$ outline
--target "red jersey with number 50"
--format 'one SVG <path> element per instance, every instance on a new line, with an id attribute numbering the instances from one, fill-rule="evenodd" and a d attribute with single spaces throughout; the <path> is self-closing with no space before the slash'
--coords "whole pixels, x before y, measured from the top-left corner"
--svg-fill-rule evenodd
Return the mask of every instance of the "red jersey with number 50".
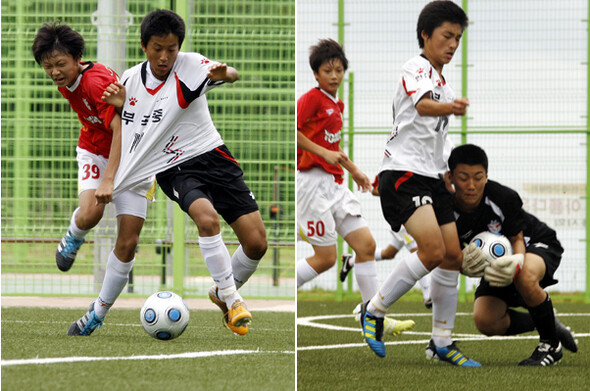
<path id="1" fill-rule="evenodd" d="M 70 87 L 58 87 L 59 92 L 69 101 L 71 107 L 77 114 L 82 126 L 78 142 L 79 147 L 97 155 L 101 155 L 108 159 L 112 138 L 112 131 L 109 126 L 115 115 L 114 107 L 106 103 L 101 99 L 103 92 L 109 84 L 119 81 L 116 73 L 108 67 L 98 63 L 86 62 L 80 64 L 88 66 L 81 73 L 75 83 Z"/>
<path id="2" fill-rule="evenodd" d="M 342 113 L 344 109 L 344 104 L 340 99 L 332 97 L 330 94 L 318 88 L 313 88 L 305 94 L 300 97 L 297 104 L 297 130 L 300 131 L 313 142 L 329 150 L 336 151 L 340 150 L 339 144 L 341 139 L 342 119 Z M 324 159 L 317 155 L 297 147 L 297 170 L 304 171 L 316 167 L 320 167 L 329 173 L 339 176 L 343 176 L 343 169 L 338 165 L 332 165 L 327 163 Z"/>

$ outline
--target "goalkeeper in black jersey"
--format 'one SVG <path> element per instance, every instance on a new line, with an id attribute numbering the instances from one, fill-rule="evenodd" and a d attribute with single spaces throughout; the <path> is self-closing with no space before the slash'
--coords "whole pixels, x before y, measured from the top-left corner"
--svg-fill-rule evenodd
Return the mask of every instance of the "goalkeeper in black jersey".
<path id="1" fill-rule="evenodd" d="M 563 251 L 555 231 L 522 208 L 523 203 L 517 192 L 499 183 L 489 180 L 487 176 L 488 162 L 485 151 L 478 146 L 467 144 L 454 148 L 448 160 L 449 170 L 446 174 L 446 182 L 454 187 L 454 208 L 458 233 L 463 247 L 475 236 L 482 231 L 489 231 L 507 236 L 512 244 L 513 254 L 496 259 L 490 263 L 486 261 L 470 265 L 463 265 L 463 273 L 472 277 L 483 277 L 476 291 L 473 316 L 476 327 L 485 335 L 516 335 L 536 329 L 540 336 L 540 342 L 530 358 L 521 361 L 518 365 L 543 366 L 554 364 L 563 357 L 562 346 L 573 352 L 577 352 L 577 344 L 571 332 L 556 319 L 550 297 L 544 288 L 556 284 L 554 274 L 560 263 Z M 515 311 L 512 307 L 525 307 L 529 312 Z"/>

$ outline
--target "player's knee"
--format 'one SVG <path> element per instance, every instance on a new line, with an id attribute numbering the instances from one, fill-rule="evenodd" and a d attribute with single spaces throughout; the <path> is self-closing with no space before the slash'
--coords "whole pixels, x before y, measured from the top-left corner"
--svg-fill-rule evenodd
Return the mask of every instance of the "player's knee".
<path id="1" fill-rule="evenodd" d="M 356 256 L 357 262 L 362 262 L 376 259 L 375 258 L 376 243 L 373 239 L 372 241 L 368 241 L 362 244 L 362 246 L 357 249 L 354 249 Z"/>
<path id="2" fill-rule="evenodd" d="M 215 214 L 207 213 L 203 213 L 193 218 L 197 226 L 200 236 L 212 236 L 217 235 L 220 231 L 220 225 L 218 216 Z"/>
<path id="3" fill-rule="evenodd" d="M 126 262 L 132 260 L 135 256 L 135 254 L 139 240 L 139 235 L 132 235 L 122 238 L 118 236 L 116 244 L 115 251 L 117 256 L 121 261 Z"/>
<path id="4" fill-rule="evenodd" d="M 473 319 L 476 327 L 481 333 L 487 336 L 489 336 L 496 335 L 492 323 L 489 318 L 489 317 L 484 314 L 474 313 L 473 315 Z"/>
<path id="5" fill-rule="evenodd" d="M 268 248 L 268 244 L 265 235 L 259 236 L 254 240 L 246 244 L 243 244 L 244 253 L 251 259 L 258 260 L 262 258 L 265 254 Z"/>
<path id="6" fill-rule="evenodd" d="M 97 225 L 100 221 L 104 212 L 99 208 L 81 208 L 76 214 L 75 218 L 77 226 L 81 229 L 87 230 L 91 229 Z"/>
<path id="7" fill-rule="evenodd" d="M 536 275 L 527 271 L 528 270 L 524 269 L 519 274 L 514 281 L 517 290 L 520 294 L 525 300 L 526 302 L 530 301 L 528 299 L 533 297 L 542 289 L 539 284 L 539 281 Z"/>
<path id="8" fill-rule="evenodd" d="M 440 246 L 424 246 L 427 248 L 422 248 L 419 246 L 420 259 L 431 269 L 441 264 L 445 257 L 445 249 L 444 245 Z"/>
<path id="9" fill-rule="evenodd" d="M 335 253 L 333 256 L 331 256 L 323 255 L 318 266 L 321 268 L 321 271 L 318 271 L 318 273 L 321 273 L 328 270 L 333 267 L 336 263 L 336 259 L 337 257 Z"/>

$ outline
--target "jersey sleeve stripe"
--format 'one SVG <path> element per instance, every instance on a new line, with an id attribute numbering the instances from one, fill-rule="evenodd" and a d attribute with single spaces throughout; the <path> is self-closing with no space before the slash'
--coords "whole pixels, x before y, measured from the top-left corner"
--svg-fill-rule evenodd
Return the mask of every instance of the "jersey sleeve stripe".
<path id="1" fill-rule="evenodd" d="M 192 91 L 179 79 L 177 74 L 175 73 L 176 82 L 176 86 L 178 101 L 181 108 L 186 109 L 190 103 L 199 97 L 207 84 L 210 80 L 209 78 L 205 78 L 205 80 L 200 84 L 196 90 Z"/>

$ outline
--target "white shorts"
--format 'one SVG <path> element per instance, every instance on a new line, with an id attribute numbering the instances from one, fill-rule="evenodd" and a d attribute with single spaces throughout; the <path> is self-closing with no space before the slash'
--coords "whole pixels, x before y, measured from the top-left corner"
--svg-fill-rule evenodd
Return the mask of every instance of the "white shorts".
<path id="1" fill-rule="evenodd" d="M 390 244 L 391 245 L 398 250 L 405 246 L 409 252 L 413 250 L 417 247 L 417 245 L 413 237 L 408 234 L 403 224 L 398 232 L 390 230 L 392 237 Z"/>
<path id="2" fill-rule="evenodd" d="M 297 220 L 300 239 L 304 240 L 315 246 L 328 246 L 335 245 L 337 241 L 337 234 L 344 237 L 351 233 L 368 225 L 362 216 L 360 203 L 353 194 L 345 185 L 336 183 L 333 175 L 319 168 L 315 168 L 308 171 L 297 172 Z"/>
<path id="3" fill-rule="evenodd" d="M 113 203 L 116 207 L 116 216 L 124 214 L 136 216 L 145 219 L 146 215 L 147 205 L 154 199 L 155 187 L 155 178 L 152 177 L 129 190 L 119 195 L 113 199 Z M 78 195 L 87 190 L 96 190 L 101 182 L 107 163 L 108 159 L 102 156 L 94 154 L 79 147 L 76 147 L 78 167 Z"/>

